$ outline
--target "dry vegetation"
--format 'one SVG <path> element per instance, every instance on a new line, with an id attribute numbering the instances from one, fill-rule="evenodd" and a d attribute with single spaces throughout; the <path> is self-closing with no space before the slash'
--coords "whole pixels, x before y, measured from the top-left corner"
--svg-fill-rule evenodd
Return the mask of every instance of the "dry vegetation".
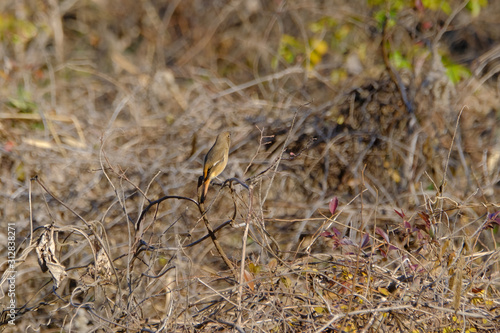
<path id="1" fill-rule="evenodd" d="M 419 6 L 420 1 L 406 1 L 382 27 L 376 11 L 392 9 L 358 0 L 234 1 L 5 0 L 0 3 L 1 109 L 0 115 L 1 259 L 0 329 L 10 332 L 230 332 L 500 332 L 500 276 L 498 240 L 500 177 L 500 92 L 498 77 L 500 3 L 493 1 L 476 16 L 460 1 L 449 1 L 451 13 Z M 197 183 L 204 156 L 218 133 L 230 129 L 232 138 L 229 165 L 211 187 L 205 207 L 197 204 Z M 15 281 L 16 311 L 15 326 L 9 325 L 9 313 L 8 226 L 15 228 Z M 450 82 L 449 64 L 461 64 L 473 74 Z"/>

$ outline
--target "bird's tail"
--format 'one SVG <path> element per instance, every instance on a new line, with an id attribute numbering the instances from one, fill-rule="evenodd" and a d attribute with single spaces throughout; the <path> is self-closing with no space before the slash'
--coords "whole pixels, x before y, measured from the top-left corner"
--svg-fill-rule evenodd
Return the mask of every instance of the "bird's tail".
<path id="1" fill-rule="evenodd" d="M 200 198 L 200 203 L 203 203 L 205 200 L 208 190 L 209 185 L 211 180 L 207 179 L 203 182 L 202 187 L 203 185 L 202 190 Z"/>

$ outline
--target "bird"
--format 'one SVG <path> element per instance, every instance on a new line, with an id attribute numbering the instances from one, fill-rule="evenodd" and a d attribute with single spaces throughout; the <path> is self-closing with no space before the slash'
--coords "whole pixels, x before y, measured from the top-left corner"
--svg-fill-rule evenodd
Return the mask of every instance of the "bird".
<path id="1" fill-rule="evenodd" d="M 205 157 L 204 162 L 202 184 L 202 189 L 200 197 L 200 203 L 203 203 L 205 201 L 209 186 L 211 181 L 216 177 L 222 173 L 226 166 L 228 161 L 229 148 L 230 144 L 230 132 L 225 131 L 218 135 L 214 144 L 210 149 Z"/>

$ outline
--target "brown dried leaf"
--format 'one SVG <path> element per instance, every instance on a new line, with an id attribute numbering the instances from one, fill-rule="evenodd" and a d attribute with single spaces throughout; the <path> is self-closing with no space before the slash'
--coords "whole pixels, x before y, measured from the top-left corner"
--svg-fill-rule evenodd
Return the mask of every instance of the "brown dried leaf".
<path id="1" fill-rule="evenodd" d="M 38 258 L 38 262 L 43 273 L 44 272 L 49 271 L 52 276 L 56 288 L 58 288 L 63 279 L 67 276 L 64 266 L 60 264 L 56 256 L 56 248 L 54 238 L 54 226 L 50 226 L 45 228 L 45 229 L 41 236 L 39 237 L 36 249 L 37 254 Z"/>

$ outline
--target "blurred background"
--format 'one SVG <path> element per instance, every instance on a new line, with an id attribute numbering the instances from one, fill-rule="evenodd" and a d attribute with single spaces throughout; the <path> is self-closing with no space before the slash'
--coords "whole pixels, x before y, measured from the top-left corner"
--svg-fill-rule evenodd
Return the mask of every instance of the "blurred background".
<path id="1" fill-rule="evenodd" d="M 324 230 L 330 199 L 339 197 L 343 223 L 336 226 L 345 236 L 359 240 L 359 232 L 378 226 L 390 231 L 402 220 L 393 210 L 405 210 L 409 219 L 417 219 L 419 210 L 447 221 L 437 235 L 472 235 L 485 214 L 494 212 L 500 190 L 499 82 L 500 62 L 500 1 L 377 0 L 358 1 L 158 0 L 5 0 L 0 3 L 0 220 L 15 224 L 17 244 L 26 249 L 31 209 L 34 228 L 53 223 L 61 227 L 86 227 L 62 202 L 91 224 L 97 223 L 107 234 L 112 259 L 128 252 L 136 236 L 134 226 L 144 206 L 167 194 L 197 199 L 197 181 L 202 172 L 203 158 L 219 132 L 230 130 L 232 139 L 228 166 L 215 184 L 233 176 L 254 185 L 252 203 L 259 213 L 252 217 L 260 228 L 248 243 L 250 259 L 267 265 L 269 256 L 254 239 L 266 239 L 264 228 L 277 244 L 285 260 L 306 248 L 313 252 L 331 251 L 329 240 L 315 237 Z M 227 269 L 208 240 L 180 252 L 179 248 L 207 234 L 196 205 L 183 200 L 166 200 L 145 215 L 143 239 L 165 250 L 153 261 L 159 270 L 174 258 L 191 266 L 181 274 L 185 279 L 200 267 L 212 273 Z M 215 185 L 209 190 L 210 216 L 214 228 L 235 215 L 235 226 L 246 221 L 250 203 L 247 189 L 234 183 L 234 193 Z M 18 289 L 18 303 L 38 307 L 42 300 L 57 303 L 46 284 L 49 274 L 41 274 L 33 251 L 17 274 L 18 283 L 31 288 Z M 219 238 L 235 262 L 241 255 L 242 228 L 228 227 L 219 232 Z M 89 247 L 77 255 L 65 244 L 59 252 L 61 264 L 73 268 L 93 261 Z M 68 294 L 83 272 L 74 269 L 64 287 Z M 430 210 L 430 197 L 446 197 L 437 213 Z M 48 322 L 50 310 L 45 307 L 31 323 Z M 494 247 L 498 235 L 480 239 L 484 247 Z M 36 175 L 52 194 L 30 179 Z M 62 234 L 71 238 L 72 232 L 66 228 Z"/>

